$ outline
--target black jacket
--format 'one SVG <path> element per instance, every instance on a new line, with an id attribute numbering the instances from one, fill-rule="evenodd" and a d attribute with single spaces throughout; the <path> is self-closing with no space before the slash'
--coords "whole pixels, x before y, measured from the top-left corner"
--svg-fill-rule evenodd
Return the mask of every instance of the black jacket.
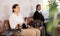
<path id="1" fill-rule="evenodd" d="M 36 10 L 33 16 L 34 21 L 35 20 L 39 20 L 44 22 L 44 15 L 43 17 L 42 13 L 40 13 L 37 11 Z"/>

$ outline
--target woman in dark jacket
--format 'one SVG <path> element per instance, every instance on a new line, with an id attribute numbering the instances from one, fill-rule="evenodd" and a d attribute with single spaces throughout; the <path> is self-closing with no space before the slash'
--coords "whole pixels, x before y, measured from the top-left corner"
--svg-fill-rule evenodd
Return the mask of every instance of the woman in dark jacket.
<path id="1" fill-rule="evenodd" d="M 44 21 L 44 17 L 41 12 L 41 5 L 39 4 L 36 6 L 36 10 L 33 16 L 34 21 L 35 20 L 39 20 L 44 23 L 45 19 Z"/>
<path id="2" fill-rule="evenodd" d="M 41 5 L 39 3 L 36 7 L 36 10 L 33 16 L 33 20 L 37 20 L 41 21 L 39 25 L 36 26 L 40 27 L 43 31 L 41 31 L 41 34 L 43 35 L 40 36 L 44 36 L 45 34 L 42 34 L 43 32 L 44 33 L 45 32 L 43 28 L 46 26 L 44 22 L 45 20 L 43 15 L 42 14 L 41 9 Z"/>

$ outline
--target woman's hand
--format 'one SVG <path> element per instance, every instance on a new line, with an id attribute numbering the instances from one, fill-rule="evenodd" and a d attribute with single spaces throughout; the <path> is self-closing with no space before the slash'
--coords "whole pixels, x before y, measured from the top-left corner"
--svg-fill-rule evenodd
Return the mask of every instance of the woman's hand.
<path id="1" fill-rule="evenodd" d="M 43 27 L 43 26 L 39 28 L 41 29 L 45 28 Z"/>

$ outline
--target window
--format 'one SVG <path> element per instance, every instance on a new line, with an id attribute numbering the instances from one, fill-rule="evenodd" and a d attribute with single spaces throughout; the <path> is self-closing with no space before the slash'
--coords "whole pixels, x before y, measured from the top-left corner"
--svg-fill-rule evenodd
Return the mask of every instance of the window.
<path id="1" fill-rule="evenodd" d="M 45 10 L 49 10 L 49 4 L 48 0 L 43 0 L 43 9 Z"/>

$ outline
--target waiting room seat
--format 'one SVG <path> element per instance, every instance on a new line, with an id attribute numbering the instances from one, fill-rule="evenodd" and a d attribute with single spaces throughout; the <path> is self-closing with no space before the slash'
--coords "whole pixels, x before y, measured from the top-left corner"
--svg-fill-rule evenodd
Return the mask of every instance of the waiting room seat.
<path id="1" fill-rule="evenodd" d="M 45 36 L 45 30 L 44 23 L 39 20 L 33 20 L 33 24 L 37 27 L 34 28 L 38 28 L 41 32 L 41 34 L 40 32 L 41 36 Z M 41 25 L 43 27 L 44 28 L 40 29 Z"/>
<path id="2" fill-rule="evenodd" d="M 20 29 L 11 29 L 10 27 L 9 20 L 4 20 L 3 29 L 4 27 L 4 32 L 6 36 L 11 36 L 11 34 L 13 34 L 15 32 L 20 32 L 22 30 Z"/>
<path id="3" fill-rule="evenodd" d="M 4 31 L 3 30 L 2 21 L 0 21 L 0 36 Z"/>

